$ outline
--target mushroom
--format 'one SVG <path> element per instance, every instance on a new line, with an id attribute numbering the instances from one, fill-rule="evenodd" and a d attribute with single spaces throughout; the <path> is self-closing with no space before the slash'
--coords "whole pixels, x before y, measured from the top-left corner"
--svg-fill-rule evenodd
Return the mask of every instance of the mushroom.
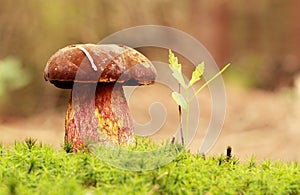
<path id="1" fill-rule="evenodd" d="M 151 62 L 143 55 L 130 47 L 112 44 L 101 45 L 89 44 L 77 44 L 64 47 L 51 56 L 44 70 L 44 79 L 55 85 L 56 87 L 66 89 L 72 89 L 65 120 L 65 141 L 70 143 L 74 151 L 87 149 L 86 146 L 91 142 L 98 143 L 129 144 L 134 141 L 133 128 L 133 124 L 132 120 L 122 86 L 127 85 L 146 85 L 153 84 L 157 74 L 155 69 Z"/>

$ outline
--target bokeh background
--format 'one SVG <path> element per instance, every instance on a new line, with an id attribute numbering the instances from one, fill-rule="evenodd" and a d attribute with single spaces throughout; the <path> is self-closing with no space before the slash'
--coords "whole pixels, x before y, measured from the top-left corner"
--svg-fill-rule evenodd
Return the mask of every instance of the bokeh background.
<path id="1" fill-rule="evenodd" d="M 50 1 L 32 0 L 22 1 L 0 0 L 0 142 L 6 144 L 29 137 L 34 137 L 44 143 L 53 145 L 58 148 L 63 142 L 64 114 L 70 91 L 58 89 L 43 80 L 43 70 L 48 59 L 57 50 L 67 45 L 77 43 L 97 43 L 103 38 L 122 29 L 140 25 L 153 24 L 174 27 L 195 37 L 209 50 L 220 68 L 229 62 L 233 65 L 224 75 L 227 94 L 227 113 L 224 128 L 216 144 L 211 151 L 211 155 L 222 153 L 228 145 L 232 146 L 235 154 L 242 158 L 250 157 L 253 153 L 258 158 L 272 158 L 286 160 L 300 160 L 300 100 L 300 23 L 299 0 L 255 0 L 251 1 L 237 0 L 219 0 L 207 1 L 189 0 L 183 1 L 161 0 L 133 0 L 129 1 L 89 0 L 54 0 Z M 211 103 L 208 91 L 204 91 L 199 97 L 201 112 L 199 131 L 191 147 L 194 152 L 200 147 L 210 115 Z M 151 101 L 137 91 L 129 103 L 134 117 L 141 122 L 149 120 L 147 108 Z M 165 129 L 172 129 L 174 121 L 178 121 L 176 106 L 170 97 L 170 92 L 159 93 L 153 88 L 147 93 L 170 105 L 170 124 L 163 125 Z M 142 52 L 151 59 L 167 61 L 167 51 L 158 52 L 150 48 L 140 48 Z M 164 130 L 153 137 L 162 139 L 169 136 L 168 131 Z M 191 71 L 185 59 L 181 58 L 185 72 Z"/>

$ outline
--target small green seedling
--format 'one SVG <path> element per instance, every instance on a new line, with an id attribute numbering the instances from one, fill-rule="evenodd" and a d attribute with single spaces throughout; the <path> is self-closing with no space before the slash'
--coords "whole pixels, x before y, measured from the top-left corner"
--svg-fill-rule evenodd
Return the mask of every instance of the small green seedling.
<path id="1" fill-rule="evenodd" d="M 3 146 L 1 142 L 0 144 L 0 158 L 2 156 L 3 152 Z"/>
<path id="2" fill-rule="evenodd" d="M 66 153 L 72 153 L 73 152 L 72 145 L 69 141 L 66 141 L 63 146 L 63 150 L 64 149 Z"/>
<path id="3" fill-rule="evenodd" d="M 184 144 L 184 138 L 188 136 L 189 122 L 189 113 L 190 105 L 193 99 L 212 81 L 224 72 L 230 65 L 231 64 L 228 64 L 219 72 L 210 79 L 203 84 L 192 96 L 190 99 L 189 92 L 190 94 L 190 89 L 196 82 L 200 80 L 204 72 L 205 67 L 205 63 L 203 62 L 197 65 L 195 69 L 192 74 L 192 77 L 188 83 L 185 82 L 181 68 L 182 70 L 181 64 L 178 63 L 178 59 L 170 49 L 169 51 L 169 66 L 172 71 L 172 76 L 178 81 L 180 86 L 185 90 L 185 95 L 183 96 L 180 92 L 172 92 L 172 97 L 179 106 L 179 110 L 180 120 L 181 118 L 181 107 L 185 112 L 185 136 L 183 136 L 183 132 L 181 135 L 182 135 L 182 144 Z"/>
<path id="4" fill-rule="evenodd" d="M 31 137 L 25 139 L 25 143 L 29 150 L 30 150 L 36 145 L 37 139 L 35 139 Z"/>

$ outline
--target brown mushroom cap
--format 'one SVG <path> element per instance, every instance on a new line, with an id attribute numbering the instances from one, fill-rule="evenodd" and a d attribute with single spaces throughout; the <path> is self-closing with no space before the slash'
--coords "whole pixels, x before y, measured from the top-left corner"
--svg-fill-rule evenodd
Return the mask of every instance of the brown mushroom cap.
<path id="1" fill-rule="evenodd" d="M 44 77 L 46 81 L 49 81 L 57 87 L 62 88 L 72 88 L 74 82 L 94 83 L 99 82 L 115 82 L 122 83 L 125 85 L 143 85 L 152 84 L 155 80 L 157 73 L 152 63 L 143 55 L 137 51 L 127 46 L 111 44 L 102 45 L 90 44 L 77 44 L 75 45 L 71 45 L 61 49 L 54 54 L 49 60 L 44 71 Z"/>

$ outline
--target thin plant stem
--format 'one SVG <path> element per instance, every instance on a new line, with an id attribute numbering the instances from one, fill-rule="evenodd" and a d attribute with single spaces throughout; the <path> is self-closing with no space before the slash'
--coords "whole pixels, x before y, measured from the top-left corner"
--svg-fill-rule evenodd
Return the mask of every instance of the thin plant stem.
<path id="1" fill-rule="evenodd" d="M 181 138 L 182 145 L 184 145 L 184 137 L 183 133 L 182 120 L 182 110 L 180 105 L 178 105 L 179 117 L 180 128 Z M 178 87 L 178 92 L 180 95 L 180 83 L 178 83 L 179 89 Z"/>
<path id="2" fill-rule="evenodd" d="M 187 107 L 185 111 L 186 115 L 186 120 L 185 135 L 185 139 L 187 140 L 189 125 L 189 107 L 190 103 L 191 102 L 187 101 Z M 186 95 L 186 99 L 188 99 L 189 95 L 189 89 L 187 88 L 185 89 Z"/>
<path id="3" fill-rule="evenodd" d="M 216 74 L 204 84 L 200 87 L 188 101 L 189 102 L 191 102 L 199 93 L 200 92 L 210 83 L 217 77 L 223 73 L 230 65 L 230 63 L 228 64 L 222 68 L 222 70 Z"/>

